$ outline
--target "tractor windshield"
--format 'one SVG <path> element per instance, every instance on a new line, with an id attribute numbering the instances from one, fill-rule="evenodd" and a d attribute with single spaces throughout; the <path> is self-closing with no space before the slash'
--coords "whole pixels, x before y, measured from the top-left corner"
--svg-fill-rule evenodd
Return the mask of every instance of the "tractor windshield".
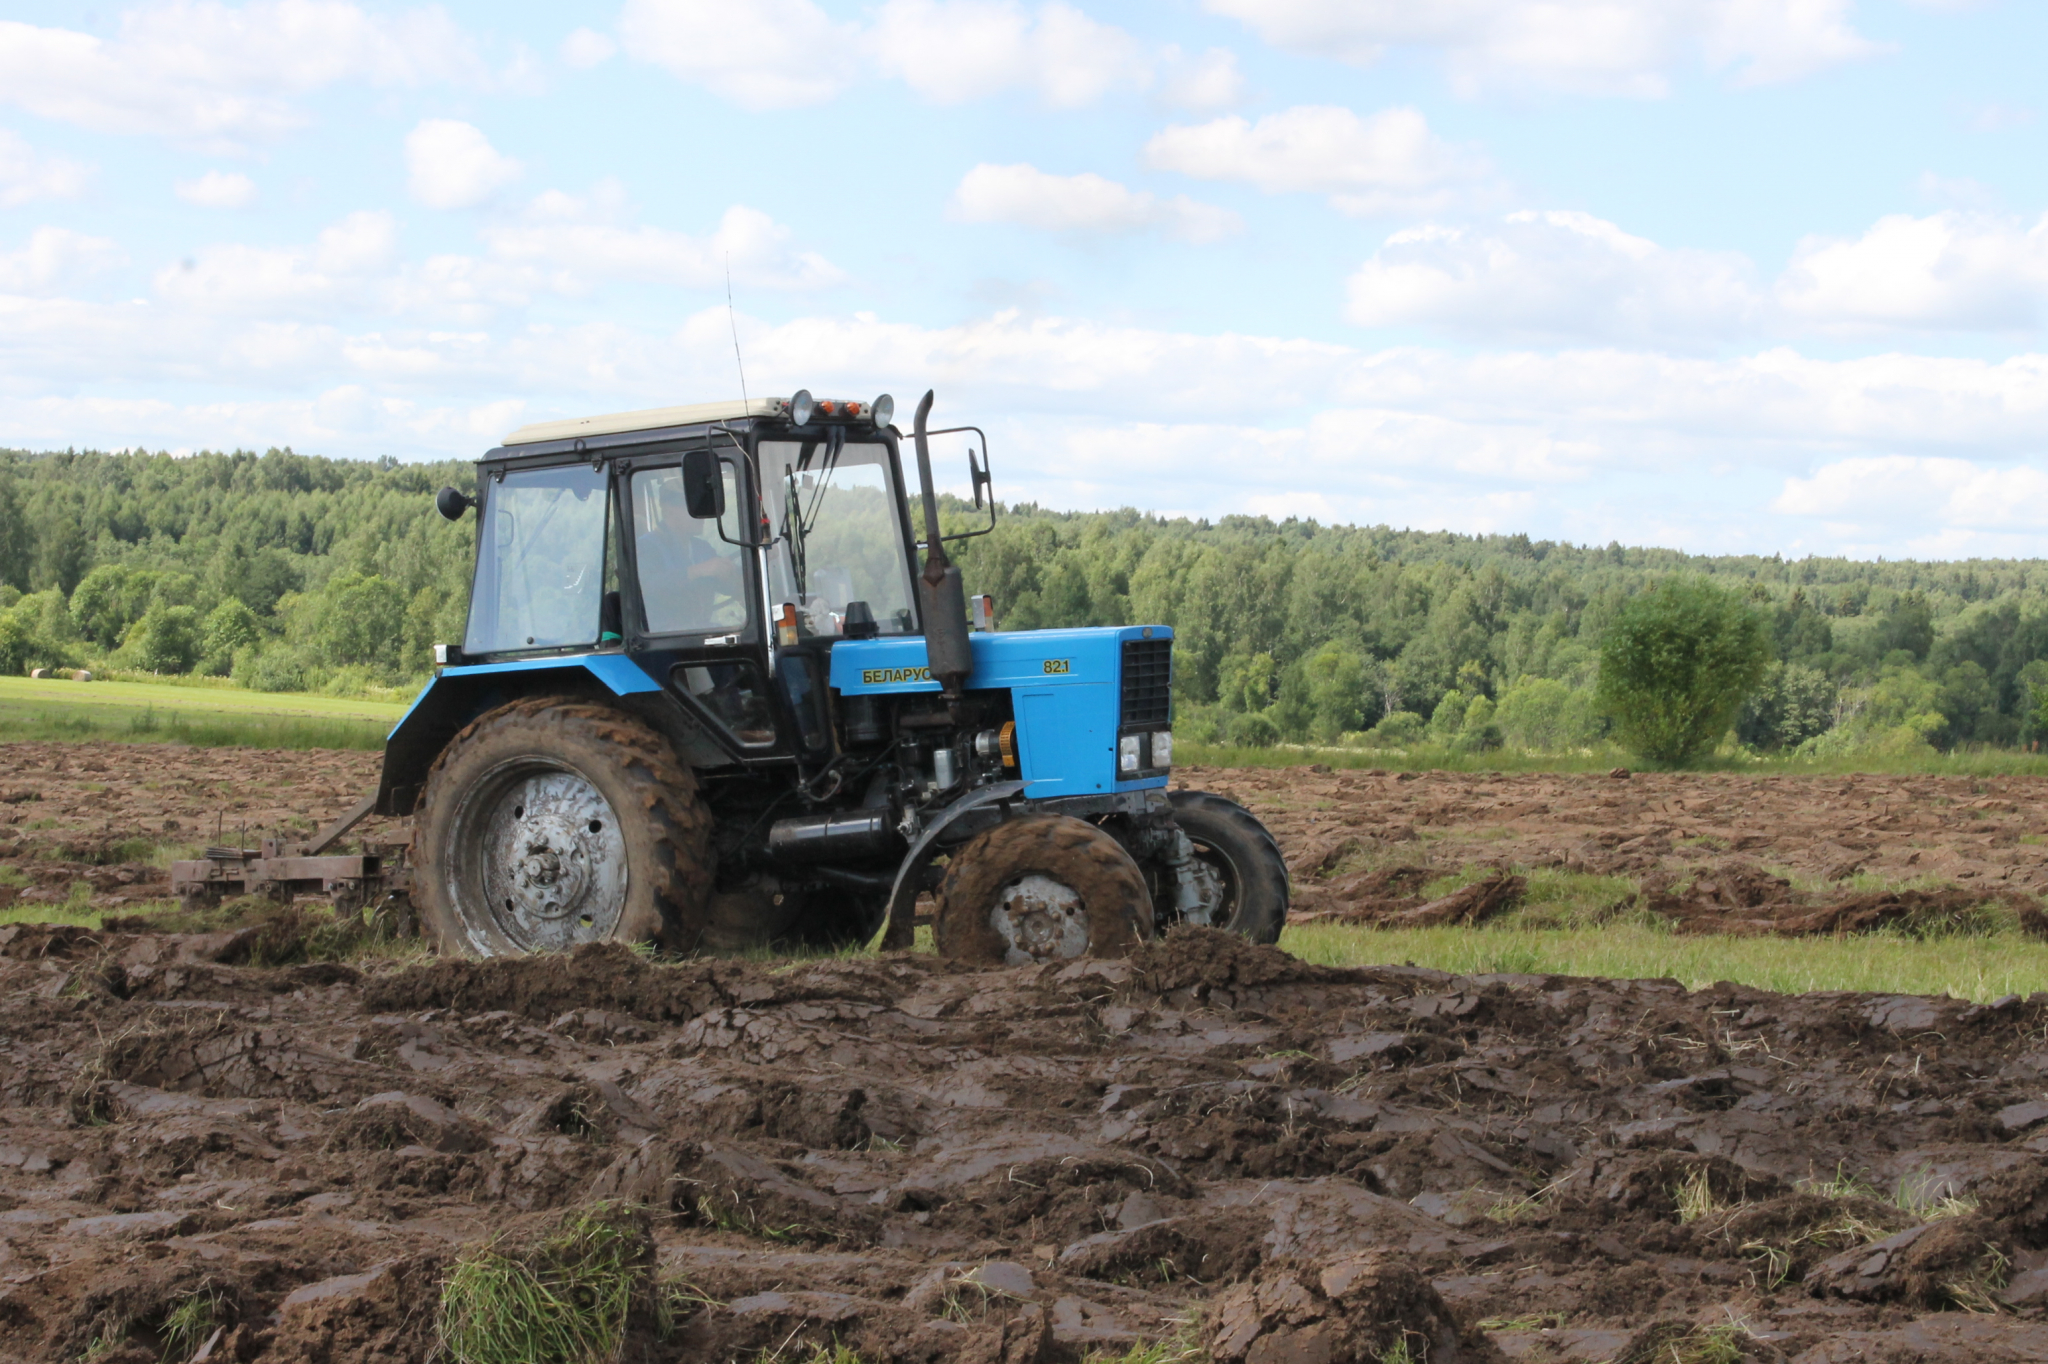
<path id="1" fill-rule="evenodd" d="M 511 471 L 487 487 L 464 650 L 474 654 L 586 645 L 597 639 L 606 557 L 607 504 L 605 472 L 586 463 L 550 468 Z"/>
<path id="2" fill-rule="evenodd" d="M 880 443 L 847 442 L 834 451 L 826 441 L 764 441 L 759 448 L 764 500 L 778 542 L 770 557 L 770 603 L 796 605 L 802 630 L 813 635 L 841 635 L 848 602 L 864 602 L 883 635 L 913 631 L 910 565 L 898 510 L 900 503 L 888 447 Z"/>

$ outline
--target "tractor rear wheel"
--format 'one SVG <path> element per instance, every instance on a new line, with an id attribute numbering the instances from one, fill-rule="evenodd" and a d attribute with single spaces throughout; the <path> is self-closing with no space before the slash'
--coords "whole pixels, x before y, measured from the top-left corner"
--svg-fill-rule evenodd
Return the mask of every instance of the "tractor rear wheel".
<path id="1" fill-rule="evenodd" d="M 694 950 L 701 936 L 711 883 L 710 819 L 696 795 L 694 776 L 676 758 L 667 740 L 638 720 L 606 706 L 555 697 L 525 699 L 485 714 L 458 734 L 431 768 L 415 818 L 414 894 L 424 930 L 446 952 L 485 956 L 563 950 L 589 941 L 659 942 L 674 952 Z"/>
<path id="2" fill-rule="evenodd" d="M 938 893 L 933 929 L 939 955 L 972 962 L 1018 965 L 1084 956 L 1119 957 L 1152 936 L 1152 910 L 1144 876 L 1124 848 L 1102 828 L 1065 816 L 1034 816 L 1007 821 L 974 837 L 952 854 Z"/>
<path id="3" fill-rule="evenodd" d="M 1176 823 L 1192 844 L 1198 873 L 1210 888 L 1202 917 L 1173 911 L 1173 885 L 1168 879 L 1162 889 L 1162 922 L 1197 922 L 1236 933 L 1259 943 L 1276 943 L 1285 923 L 1291 891 L 1286 864 L 1270 832 L 1248 810 L 1227 798 L 1206 792 L 1178 790 L 1169 793 Z"/>

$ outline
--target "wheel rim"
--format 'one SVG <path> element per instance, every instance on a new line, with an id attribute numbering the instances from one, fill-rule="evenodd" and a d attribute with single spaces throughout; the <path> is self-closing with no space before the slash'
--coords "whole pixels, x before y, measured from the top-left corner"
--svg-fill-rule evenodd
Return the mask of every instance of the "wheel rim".
<path id="1" fill-rule="evenodd" d="M 526 952 L 562 950 L 584 942 L 608 940 L 616 931 L 624 911 L 629 872 L 620 822 L 606 797 L 582 773 L 558 764 L 525 760 L 495 769 L 476 784 L 450 829 L 457 851 L 450 890 L 474 945 L 481 951 L 503 950 L 504 943 Z"/>
<path id="2" fill-rule="evenodd" d="M 1206 898 L 1207 910 L 1183 916 L 1183 923 L 1227 929 L 1237 914 L 1240 879 L 1235 863 L 1217 846 L 1190 837 L 1190 842 L 1199 871 L 1209 883 L 1214 894 Z"/>
<path id="3" fill-rule="evenodd" d="M 1083 956 L 1089 947 L 1089 932 L 1086 908 L 1079 894 L 1063 882 L 1035 872 L 1004 885 L 988 915 L 990 923 L 1004 943 L 1006 964 L 1017 965 Z"/>

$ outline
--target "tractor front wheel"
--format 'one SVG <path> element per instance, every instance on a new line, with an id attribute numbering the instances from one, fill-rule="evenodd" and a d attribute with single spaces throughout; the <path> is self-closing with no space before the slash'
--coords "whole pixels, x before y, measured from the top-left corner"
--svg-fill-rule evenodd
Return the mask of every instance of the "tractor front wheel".
<path id="1" fill-rule="evenodd" d="M 1175 907 L 1176 878 L 1164 876 L 1160 908 L 1161 925 L 1177 922 L 1198 923 L 1231 931 L 1258 943 L 1276 943 L 1285 923 L 1291 894 L 1287 866 L 1271 834 L 1256 817 L 1239 804 L 1209 792 L 1174 790 L 1170 796 L 1175 822 L 1190 842 L 1194 859 L 1190 870 L 1203 890 L 1200 909 L 1187 913 Z"/>
<path id="2" fill-rule="evenodd" d="M 484 715 L 457 735 L 432 766 L 415 817 L 415 894 L 423 928 L 445 952 L 486 956 L 563 950 L 589 941 L 658 942 L 675 951 L 694 950 L 701 936 L 711 883 L 710 824 L 689 769 L 678 763 L 667 740 L 639 721 L 608 707 L 559 697 L 525 699 Z"/>
<path id="3" fill-rule="evenodd" d="M 973 962 L 1018 965 L 1084 956 L 1120 957 L 1152 935 L 1152 911 L 1144 876 L 1124 848 L 1103 829 L 1068 816 L 1031 817 L 1008 821 L 977 835 L 953 853 L 936 897 L 935 944 L 940 956 Z"/>

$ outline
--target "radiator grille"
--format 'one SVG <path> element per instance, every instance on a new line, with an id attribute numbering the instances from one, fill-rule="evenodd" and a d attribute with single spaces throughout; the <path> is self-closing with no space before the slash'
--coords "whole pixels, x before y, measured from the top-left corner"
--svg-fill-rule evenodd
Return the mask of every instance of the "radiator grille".
<path id="1" fill-rule="evenodd" d="M 1122 646 L 1121 723 L 1123 727 L 1165 727 L 1171 718 L 1172 639 L 1126 641 Z"/>

